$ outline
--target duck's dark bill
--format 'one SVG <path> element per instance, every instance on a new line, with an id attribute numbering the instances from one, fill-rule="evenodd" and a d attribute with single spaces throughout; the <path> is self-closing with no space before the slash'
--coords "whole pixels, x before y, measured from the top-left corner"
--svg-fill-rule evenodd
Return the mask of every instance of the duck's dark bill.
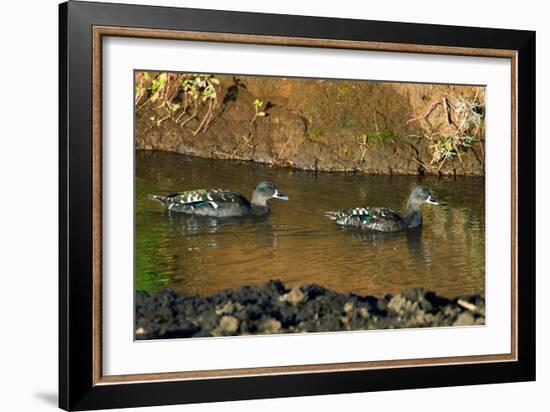
<path id="1" fill-rule="evenodd" d="M 286 195 L 278 191 L 273 195 L 273 198 L 276 198 L 282 200 L 289 200 L 289 197 Z"/>

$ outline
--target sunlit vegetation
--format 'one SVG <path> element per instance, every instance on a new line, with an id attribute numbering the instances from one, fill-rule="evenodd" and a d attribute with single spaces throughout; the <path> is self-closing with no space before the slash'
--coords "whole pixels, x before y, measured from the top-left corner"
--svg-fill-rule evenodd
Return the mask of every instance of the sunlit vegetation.
<path id="1" fill-rule="evenodd" d="M 252 104 L 255 111 L 253 118 L 251 121 L 251 125 L 255 122 L 258 117 L 262 117 L 266 116 L 266 112 L 261 109 L 263 105 L 263 101 L 259 99 L 255 99 Z"/>
<path id="2" fill-rule="evenodd" d="M 358 144 L 362 147 L 362 152 L 360 160 L 363 161 L 366 153 L 369 149 L 370 150 L 376 149 L 379 144 L 384 145 L 385 141 L 393 136 L 392 132 L 386 129 L 378 130 L 370 131 L 364 134 L 354 137 L 354 142 Z"/>
<path id="3" fill-rule="evenodd" d="M 135 105 L 138 110 L 149 104 L 153 104 L 160 108 L 164 109 L 164 116 L 155 119 L 157 126 L 169 119 L 183 127 L 194 121 L 193 135 L 207 131 L 212 121 L 214 112 L 218 105 L 219 81 L 213 74 L 183 74 L 162 72 L 154 75 L 148 72 L 142 72 L 137 75 L 135 89 Z"/>
<path id="4" fill-rule="evenodd" d="M 320 128 L 316 127 L 318 128 L 315 128 L 308 133 L 308 136 L 311 140 L 316 141 L 322 133 Z"/>
<path id="5" fill-rule="evenodd" d="M 442 99 L 432 103 L 424 115 L 409 120 L 407 123 L 419 121 L 425 121 L 432 128 L 431 124 L 427 120 L 430 115 L 438 108 L 445 111 L 446 124 L 437 130 L 432 130 L 432 134 L 426 134 L 423 136 L 431 142 L 430 146 L 432 157 L 430 162 L 430 166 L 437 167 L 437 171 L 441 170 L 444 164 L 457 159 L 462 162 L 461 155 L 478 143 L 483 155 L 483 145 L 481 141 L 484 133 L 484 126 L 485 106 L 476 93 L 474 97 L 468 97 L 461 94 L 445 95 Z"/>
<path id="6" fill-rule="evenodd" d="M 373 118 L 374 129 L 367 132 L 358 136 L 353 137 L 354 142 L 361 146 L 362 150 L 360 161 L 363 161 L 366 154 L 368 150 L 373 150 L 377 148 L 379 144 L 384 145 L 387 140 L 394 137 L 394 133 L 387 129 L 379 129 L 375 114 Z"/>

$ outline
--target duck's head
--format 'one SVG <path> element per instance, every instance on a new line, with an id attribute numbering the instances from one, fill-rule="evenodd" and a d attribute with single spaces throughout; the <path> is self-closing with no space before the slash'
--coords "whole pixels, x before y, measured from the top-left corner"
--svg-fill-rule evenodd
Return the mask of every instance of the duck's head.
<path id="1" fill-rule="evenodd" d="M 253 205 L 266 205 L 267 200 L 273 198 L 283 200 L 288 200 L 289 198 L 278 190 L 276 186 L 273 182 L 267 181 L 263 181 L 258 184 L 253 194 L 252 201 Z"/>
<path id="2" fill-rule="evenodd" d="M 433 197 L 429 188 L 423 186 L 419 186 L 414 188 L 409 197 L 408 204 L 408 208 L 419 208 L 423 203 L 427 203 L 433 205 L 439 205 L 439 202 L 435 199 Z"/>

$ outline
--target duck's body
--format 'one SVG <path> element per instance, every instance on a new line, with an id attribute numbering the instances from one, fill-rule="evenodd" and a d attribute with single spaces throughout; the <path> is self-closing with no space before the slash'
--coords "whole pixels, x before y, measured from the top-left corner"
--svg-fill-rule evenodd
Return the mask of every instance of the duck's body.
<path id="1" fill-rule="evenodd" d="M 386 208 L 359 207 L 333 212 L 327 212 L 327 216 L 341 226 L 354 227 L 365 230 L 380 232 L 395 232 L 410 229 L 422 225 L 422 217 L 421 206 L 423 203 L 438 204 L 431 196 L 431 192 L 426 187 L 417 187 L 412 191 L 407 204 L 407 210 L 405 214 Z"/>
<path id="2" fill-rule="evenodd" d="M 391 232 L 403 230 L 406 226 L 404 219 L 399 213 L 390 209 L 384 208 L 357 207 L 335 212 L 328 212 L 327 216 L 336 222 L 338 225 L 352 227 L 356 227 L 362 229 L 383 232 Z"/>
<path id="3" fill-rule="evenodd" d="M 201 189 L 171 194 L 166 196 L 154 195 L 149 195 L 150 199 L 158 201 L 163 204 L 168 211 L 188 214 L 200 216 L 219 217 L 234 217 L 254 215 L 263 215 L 269 213 L 268 199 L 275 198 L 287 201 L 288 197 L 279 192 L 273 183 L 269 182 L 260 182 L 256 188 L 250 202 L 246 197 L 239 193 L 224 189 Z"/>

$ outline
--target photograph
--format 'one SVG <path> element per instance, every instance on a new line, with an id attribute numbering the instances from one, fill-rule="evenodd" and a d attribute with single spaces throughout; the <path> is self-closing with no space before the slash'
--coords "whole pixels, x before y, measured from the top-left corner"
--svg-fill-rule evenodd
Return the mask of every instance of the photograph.
<path id="1" fill-rule="evenodd" d="M 57 163 L 56 201 L 41 203 L 58 211 L 57 218 L 40 220 L 58 226 L 58 254 L 27 242 L 51 236 L 51 231 L 21 231 L 21 219 L 9 219 L 25 247 L 18 262 L 44 262 L 41 253 L 59 265 L 56 289 L 32 288 L 41 298 L 58 298 L 56 325 L 40 322 L 41 335 L 58 334 L 49 344 L 58 350 L 56 357 L 58 407 L 70 411 L 212 403 L 214 409 L 223 409 L 223 402 L 251 403 L 254 409 L 310 409 L 406 407 L 429 404 L 463 408 L 464 393 L 480 388 L 476 406 L 517 405 L 520 391 L 543 392 L 535 382 L 540 361 L 536 348 L 541 317 L 536 256 L 536 184 L 536 140 L 537 30 L 545 26 L 519 7 L 512 22 L 485 5 L 472 14 L 471 7 L 425 13 L 405 2 L 382 13 L 383 5 L 299 9 L 277 2 L 227 10 L 225 5 L 132 4 L 72 1 L 59 5 L 55 49 L 59 60 L 57 117 L 48 105 L 33 118 L 41 126 L 45 115 L 58 132 L 57 156 L 37 146 L 30 150 L 7 150 Z M 30 183 L 44 176 L 20 161 L 7 168 L 19 188 L 45 190 L 46 185 L 20 184 L 16 166 L 22 165 Z M 37 204 L 23 201 L 5 203 L 28 211 L 25 223 Z M 37 64 L 26 62 L 22 79 L 35 79 Z M 29 118 L 27 106 L 6 101 Z M 32 327 L 24 337 L 32 343 L 37 332 Z M 27 140 L 13 137 L 5 142 L 23 144 Z M 7 122 L 21 129 L 27 122 Z M 8 95 L 29 98 L 19 90 Z M 26 371 L 21 376 L 45 377 Z"/>
<path id="2" fill-rule="evenodd" d="M 198 338 L 291 333 L 340 332 L 423 327 L 460 327 L 485 325 L 485 85 L 394 82 L 362 79 L 280 77 L 230 73 L 203 73 L 138 69 L 133 72 L 135 165 L 134 234 L 135 340 Z"/>

